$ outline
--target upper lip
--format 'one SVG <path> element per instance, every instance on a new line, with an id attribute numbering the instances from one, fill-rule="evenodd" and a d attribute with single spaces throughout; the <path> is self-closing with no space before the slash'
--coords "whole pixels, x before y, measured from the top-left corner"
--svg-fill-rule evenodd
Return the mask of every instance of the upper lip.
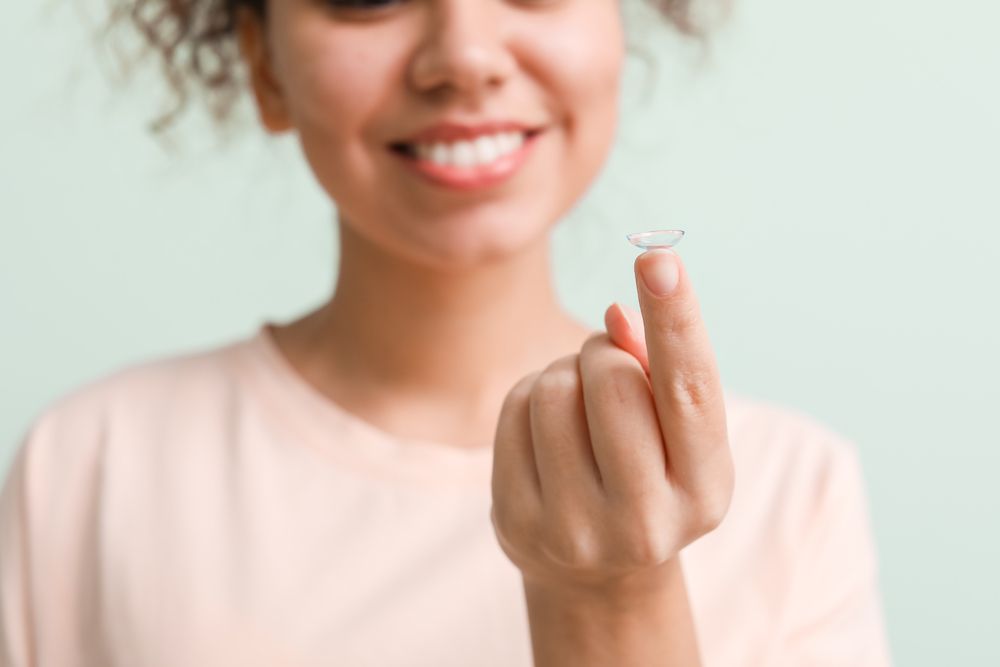
<path id="1" fill-rule="evenodd" d="M 472 124 L 452 122 L 444 122 L 430 126 L 408 137 L 400 139 L 393 143 L 403 143 L 410 144 L 421 143 L 444 142 L 465 139 L 473 139 L 480 136 L 504 132 L 532 132 L 541 128 L 517 121 L 505 121 L 499 120 Z"/>

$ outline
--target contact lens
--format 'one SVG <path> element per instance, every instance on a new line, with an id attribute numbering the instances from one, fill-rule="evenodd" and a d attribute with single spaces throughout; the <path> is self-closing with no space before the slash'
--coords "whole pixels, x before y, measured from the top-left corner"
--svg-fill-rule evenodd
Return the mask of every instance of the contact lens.
<path id="1" fill-rule="evenodd" d="M 628 234 L 626 237 L 632 244 L 642 249 L 669 248 L 675 246 L 683 237 L 685 233 L 683 230 L 656 230 Z"/>

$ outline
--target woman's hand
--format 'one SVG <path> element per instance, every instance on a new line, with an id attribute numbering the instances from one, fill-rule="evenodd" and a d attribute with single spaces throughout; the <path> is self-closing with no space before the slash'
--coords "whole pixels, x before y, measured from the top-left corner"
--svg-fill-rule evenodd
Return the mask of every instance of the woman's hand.
<path id="1" fill-rule="evenodd" d="M 624 311 L 613 305 L 604 316 L 608 332 L 590 336 L 579 353 L 557 359 L 542 371 L 524 377 L 510 391 L 501 410 L 495 440 L 491 516 L 501 548 L 522 571 L 526 584 L 551 590 L 621 595 L 651 592 L 677 578 L 675 556 L 686 545 L 718 526 L 729 507 L 734 481 L 721 381 L 700 309 L 679 257 L 670 251 L 646 251 L 634 262 L 642 321 L 632 312 L 638 326 L 631 331 Z M 651 290 L 643 276 L 660 275 L 660 283 L 668 282 L 673 268 L 676 287 L 670 294 Z"/>

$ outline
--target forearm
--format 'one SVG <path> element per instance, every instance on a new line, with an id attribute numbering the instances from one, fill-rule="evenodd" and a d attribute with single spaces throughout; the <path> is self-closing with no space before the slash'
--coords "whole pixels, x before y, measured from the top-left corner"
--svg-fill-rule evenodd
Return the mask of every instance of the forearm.
<path id="1" fill-rule="evenodd" d="M 675 558 L 662 566 L 656 586 L 639 586 L 633 591 L 601 594 L 556 590 L 525 580 L 524 584 L 532 641 L 535 667 L 562 667 L 566 665 L 577 667 L 698 667 L 700 663 L 694 627 L 679 559 Z"/>

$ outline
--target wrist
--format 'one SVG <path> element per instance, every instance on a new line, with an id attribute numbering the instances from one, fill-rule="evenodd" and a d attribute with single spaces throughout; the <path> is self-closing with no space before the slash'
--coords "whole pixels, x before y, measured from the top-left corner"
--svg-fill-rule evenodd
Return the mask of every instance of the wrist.
<path id="1" fill-rule="evenodd" d="M 655 567 L 612 578 L 597 580 L 556 581 L 524 574 L 523 579 L 526 596 L 585 607 L 593 605 L 603 608 L 625 607 L 629 608 L 647 601 L 655 601 L 684 586 L 682 566 L 677 556 Z"/>
<path id="2" fill-rule="evenodd" d="M 667 664 L 687 667 L 699 664 L 697 644 L 680 563 L 676 558 L 652 571 L 602 584 L 571 585 L 524 578 L 524 586 L 536 667 L 571 664 L 579 667 L 613 665 L 625 667 Z"/>

